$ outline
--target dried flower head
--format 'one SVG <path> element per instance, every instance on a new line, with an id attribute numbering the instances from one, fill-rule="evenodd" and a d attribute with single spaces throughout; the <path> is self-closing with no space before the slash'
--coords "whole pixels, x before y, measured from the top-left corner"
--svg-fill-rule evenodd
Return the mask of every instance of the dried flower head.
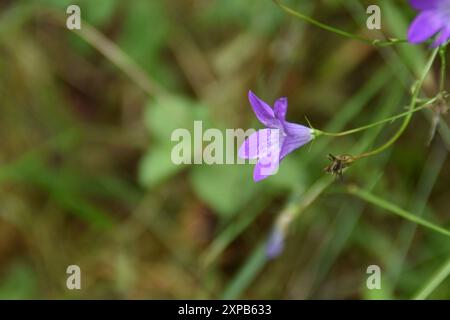
<path id="1" fill-rule="evenodd" d="M 351 165 L 355 160 L 353 156 L 347 154 L 335 156 L 329 153 L 328 158 L 331 162 L 331 164 L 327 166 L 324 170 L 326 173 L 332 174 L 337 176 L 335 177 L 341 181 L 343 181 L 343 170 Z"/>

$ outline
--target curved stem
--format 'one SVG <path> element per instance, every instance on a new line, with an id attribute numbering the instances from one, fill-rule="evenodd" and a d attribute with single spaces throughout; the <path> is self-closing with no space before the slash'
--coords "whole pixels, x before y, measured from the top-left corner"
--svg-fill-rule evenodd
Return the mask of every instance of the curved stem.
<path id="1" fill-rule="evenodd" d="M 412 117 L 412 113 L 411 112 L 415 107 L 417 103 L 418 97 L 426 77 L 430 70 L 440 48 L 436 48 L 432 53 L 418 82 L 414 85 L 412 98 L 410 104 L 409 109 L 410 113 L 406 116 L 401 126 L 394 136 L 387 142 L 381 146 L 376 149 L 359 155 L 354 157 L 354 159 L 358 159 L 368 157 L 379 153 L 390 147 L 392 145 L 397 141 L 406 129 L 409 124 Z"/>
<path id="2" fill-rule="evenodd" d="M 348 38 L 352 39 L 371 45 L 378 47 L 384 47 L 401 43 L 407 43 L 407 40 L 401 39 L 387 39 L 389 40 L 370 39 L 357 35 L 351 33 L 320 22 L 289 7 L 283 4 L 278 0 L 273 0 L 274 3 L 284 11 L 289 14 L 293 16 L 309 23 L 327 31 L 329 31 Z"/>
<path id="3" fill-rule="evenodd" d="M 337 137 L 344 136 L 352 134 L 369 129 L 376 126 L 386 123 L 391 122 L 398 119 L 409 115 L 426 108 L 432 103 L 436 101 L 439 97 L 434 97 L 434 98 L 427 100 L 425 103 L 418 107 L 408 111 L 388 118 L 381 120 L 375 122 L 364 126 L 345 131 L 336 133 L 327 132 L 316 129 L 314 129 L 317 133 L 317 135 L 323 135 Z"/>

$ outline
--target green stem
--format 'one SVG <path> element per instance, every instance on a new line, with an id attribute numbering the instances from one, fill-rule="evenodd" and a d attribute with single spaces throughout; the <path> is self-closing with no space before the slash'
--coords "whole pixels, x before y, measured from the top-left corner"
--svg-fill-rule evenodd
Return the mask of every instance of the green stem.
<path id="1" fill-rule="evenodd" d="M 445 262 L 443 266 L 439 269 L 425 285 L 413 298 L 415 300 L 424 300 L 450 275 L 450 256 Z"/>
<path id="2" fill-rule="evenodd" d="M 383 40 L 375 39 L 375 40 L 362 37 L 334 27 L 323 23 L 318 21 L 291 8 L 283 4 L 278 0 L 273 0 L 274 3 L 284 11 L 289 14 L 295 17 L 307 22 L 320 28 L 348 38 L 362 42 L 371 45 L 378 47 L 384 47 L 401 43 L 407 43 L 407 40 L 399 39 L 393 39 Z"/>
<path id="3" fill-rule="evenodd" d="M 379 153 L 390 147 L 392 145 L 397 141 L 406 129 L 410 122 L 412 117 L 411 111 L 414 110 L 417 103 L 418 97 L 421 90 L 426 77 L 428 74 L 431 68 L 439 50 L 437 47 L 432 53 L 428 61 L 418 82 L 414 85 L 412 98 L 410 104 L 409 109 L 410 113 L 406 116 L 401 126 L 394 136 L 388 141 L 377 149 L 370 151 L 354 157 L 356 159 L 368 157 Z"/>
<path id="4" fill-rule="evenodd" d="M 440 84 L 439 89 L 440 87 L 440 92 L 443 92 L 445 89 L 446 68 L 446 46 L 442 46 L 439 51 L 441 63 L 440 78 Z"/>
<path id="5" fill-rule="evenodd" d="M 418 216 L 408 212 L 403 209 L 376 196 L 355 186 L 347 188 L 349 193 L 358 197 L 366 201 L 391 212 L 398 215 L 403 218 L 437 232 L 446 236 L 450 237 L 450 231 L 434 224 Z"/>
<path id="6" fill-rule="evenodd" d="M 433 98 L 428 100 L 420 106 L 411 110 L 391 117 L 360 127 L 345 131 L 336 133 L 327 132 L 316 129 L 314 129 L 317 136 L 323 135 L 337 137 L 353 134 L 385 123 L 390 122 L 409 115 L 416 112 L 424 109 L 428 107 L 429 105 L 437 100 L 437 96 Z"/>

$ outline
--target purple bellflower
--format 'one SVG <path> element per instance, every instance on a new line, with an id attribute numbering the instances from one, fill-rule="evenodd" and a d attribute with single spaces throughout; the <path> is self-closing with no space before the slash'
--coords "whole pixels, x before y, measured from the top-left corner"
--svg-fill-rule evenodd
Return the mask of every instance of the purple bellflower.
<path id="1" fill-rule="evenodd" d="M 408 35 L 408 41 L 411 43 L 421 43 L 434 36 L 438 35 L 432 46 L 437 47 L 446 43 L 450 38 L 450 0 L 410 0 L 410 5 L 420 12 L 419 14 L 412 23 L 409 28 Z"/>
<path id="2" fill-rule="evenodd" d="M 249 91 L 248 97 L 251 105 L 258 119 L 266 128 L 259 130 L 248 137 L 240 147 L 238 153 L 239 157 L 245 159 L 258 159 L 254 171 L 253 178 L 255 182 L 262 180 L 273 174 L 277 173 L 280 161 L 290 153 L 298 148 L 311 141 L 314 137 L 314 129 L 298 124 L 287 122 L 286 117 L 288 103 L 287 98 L 283 97 L 276 100 L 273 109 L 266 103 L 257 97 L 253 92 Z"/>

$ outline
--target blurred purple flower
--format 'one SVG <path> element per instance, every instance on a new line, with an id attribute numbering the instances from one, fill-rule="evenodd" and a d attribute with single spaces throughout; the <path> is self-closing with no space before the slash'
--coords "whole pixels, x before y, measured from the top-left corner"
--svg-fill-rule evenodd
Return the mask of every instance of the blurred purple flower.
<path id="1" fill-rule="evenodd" d="M 439 34 L 433 44 L 433 47 L 437 47 L 447 42 L 450 38 L 450 0 L 410 0 L 410 5 L 420 12 L 410 26 L 408 33 L 408 41 L 411 43 L 419 43 L 423 42 L 437 34 Z"/>
<path id="2" fill-rule="evenodd" d="M 285 121 L 288 106 L 287 98 L 283 97 L 276 100 L 273 109 L 267 104 L 256 96 L 252 91 L 249 91 L 248 98 L 258 120 L 267 127 L 258 131 L 248 137 L 240 147 L 238 152 L 239 158 L 250 159 L 258 159 L 254 172 L 253 178 L 255 182 L 262 180 L 277 172 L 280 161 L 288 154 L 312 140 L 314 137 L 314 130 L 305 126 Z"/>
<path id="3" fill-rule="evenodd" d="M 280 229 L 276 227 L 275 227 L 271 233 L 266 246 L 266 254 L 267 258 L 272 259 L 276 258 L 280 255 L 284 248 L 284 242 L 285 236 L 284 232 Z"/>

